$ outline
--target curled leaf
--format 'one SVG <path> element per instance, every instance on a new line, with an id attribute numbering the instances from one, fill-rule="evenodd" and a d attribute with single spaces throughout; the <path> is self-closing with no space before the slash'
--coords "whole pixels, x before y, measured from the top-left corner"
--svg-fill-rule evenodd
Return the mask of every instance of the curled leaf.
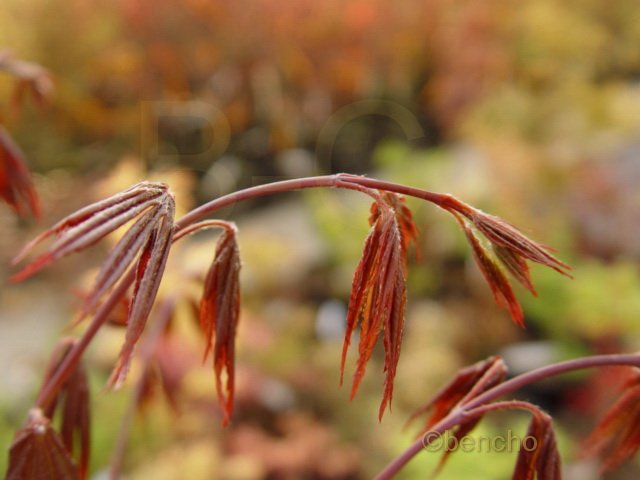
<path id="1" fill-rule="evenodd" d="M 166 195 L 159 211 L 158 217 L 143 248 L 135 268 L 135 282 L 128 315 L 125 339 L 118 361 L 108 383 L 117 388 L 123 383 L 128 372 L 133 351 L 143 331 L 157 293 L 162 277 L 171 246 L 175 208 L 174 200 L 170 195 Z"/>
<path id="2" fill-rule="evenodd" d="M 233 410 L 234 389 L 235 381 L 235 340 L 239 318 L 240 304 L 239 274 L 241 265 L 235 228 L 227 228 L 217 241 L 214 260 L 207 273 L 202 297 L 200 303 L 199 318 L 201 330 L 205 338 L 206 344 L 204 355 L 205 360 L 213 349 L 213 361 L 216 380 L 216 388 L 218 399 L 224 415 L 223 422 L 225 426 L 229 423 Z M 226 376 L 223 388 L 223 375 Z"/>
<path id="3" fill-rule="evenodd" d="M 391 192 L 381 191 L 380 194 L 386 204 L 393 209 L 395 213 L 402 240 L 402 246 L 405 253 L 406 260 L 406 253 L 413 242 L 416 258 L 420 256 L 417 240 L 418 236 L 418 230 L 413 219 L 413 215 L 411 211 L 407 206 L 405 197 Z M 372 226 L 380 212 L 378 201 L 371 204 L 369 222 Z"/>
<path id="4" fill-rule="evenodd" d="M 143 246 L 148 242 L 153 230 L 160 220 L 163 213 L 163 204 L 157 203 L 153 208 L 141 216 L 127 231 L 110 252 L 94 282 L 94 287 L 87 296 L 80 312 L 80 318 L 95 308 L 100 298 L 121 278 L 124 273 L 135 260 Z"/>
<path id="5" fill-rule="evenodd" d="M 408 425 L 418 417 L 430 411 L 432 412 L 420 430 L 418 436 L 427 434 L 431 428 L 448 415 L 455 408 L 471 400 L 487 390 L 503 382 L 507 374 L 506 366 L 500 357 L 494 356 L 460 369 L 452 380 L 435 395 L 433 399 L 414 412 L 407 422 Z M 482 419 L 480 416 L 461 423 L 454 428 L 452 432 L 454 440 L 459 441 L 473 430 Z M 452 451 L 446 448 L 440 459 L 436 472 L 443 467 Z"/>
<path id="6" fill-rule="evenodd" d="M 597 455 L 603 458 L 602 471 L 613 470 L 637 453 L 640 446 L 640 384 L 628 386 L 620 397 L 602 418 L 584 443 L 583 452 L 584 456 L 593 456 Z"/>
<path id="7" fill-rule="evenodd" d="M 25 216 L 30 214 L 36 217 L 40 217 L 40 209 L 38 197 L 31 178 L 31 174 L 26 164 L 24 155 L 18 146 L 14 143 L 9 135 L 4 128 L 0 125 L 0 197 L 11 206 L 18 215 Z"/>
<path id="8" fill-rule="evenodd" d="M 499 266 L 494 260 L 468 225 L 462 220 L 461 225 L 464 231 L 468 241 L 472 248 L 474 258 L 478 266 L 489 286 L 496 302 L 500 307 L 508 310 L 514 323 L 521 327 L 524 327 L 524 316 L 522 308 L 519 303 L 505 274 Z"/>
<path id="9" fill-rule="evenodd" d="M 17 432 L 9 452 L 9 464 L 6 476 L 6 480 L 15 480 L 34 479 L 43 480 L 47 479 L 70 480 L 76 480 L 80 478 L 78 470 L 59 435 L 51 427 L 49 421 L 38 408 L 30 412 L 28 423 L 26 427 Z"/>
<path id="10" fill-rule="evenodd" d="M 492 291 L 497 304 L 503 308 L 508 309 L 514 322 L 520 326 L 524 326 L 523 312 L 505 275 L 501 269 L 502 265 L 522 285 L 534 295 L 537 295 L 530 276 L 527 260 L 547 266 L 572 279 L 569 273 L 571 267 L 550 254 L 551 249 L 528 238 L 517 229 L 500 218 L 487 214 L 464 203 L 450 196 L 443 208 L 452 213 L 463 229 L 473 249 L 476 261 L 480 268 Z M 481 233 L 490 244 L 492 252 L 484 247 L 473 231 Z"/>
<path id="11" fill-rule="evenodd" d="M 60 434 L 64 445 L 71 455 L 74 451 L 74 445 L 79 441 L 78 454 L 78 474 L 81 479 L 87 478 L 90 449 L 90 408 L 88 380 L 84 365 L 80 362 L 59 391 L 56 397 L 43 413 L 48 418 L 52 418 L 59 404 L 61 412 Z M 67 339 L 60 340 L 52 355 L 45 377 L 45 383 L 55 372 L 75 343 L 74 339 Z"/>
<path id="12" fill-rule="evenodd" d="M 526 435 L 522 440 L 512 480 L 561 480 L 561 463 L 551 417 L 538 409 L 534 409 Z"/>
<path id="13" fill-rule="evenodd" d="M 142 182 L 124 191 L 79 210 L 62 220 L 29 243 L 13 261 L 19 261 L 41 242 L 53 235 L 55 239 L 47 250 L 12 277 L 13 281 L 24 279 L 60 257 L 86 248 L 129 221 L 141 215 L 111 251 L 98 276 L 92 291 L 88 294 L 81 312 L 81 316 L 96 306 L 101 296 L 115 284 L 138 258 L 133 268 L 135 281 L 126 322 L 126 336 L 118 362 L 109 380 L 109 385 L 120 385 L 126 376 L 133 351 L 146 323 L 160 283 L 172 241 L 175 206 L 173 198 L 166 184 Z"/>
<path id="14" fill-rule="evenodd" d="M 501 357 L 493 356 L 474 364 L 460 369 L 452 380 L 446 385 L 427 403 L 414 412 L 407 423 L 414 421 L 418 417 L 430 411 L 432 412 L 421 429 L 419 435 L 424 434 L 433 426 L 448 415 L 456 406 L 461 405 L 504 381 L 507 375 L 507 368 Z"/>
<path id="15" fill-rule="evenodd" d="M 404 321 L 404 312 L 406 300 L 406 245 L 414 239 L 415 228 L 409 225 L 410 216 L 402 210 L 402 203 L 393 196 L 386 200 L 382 196 L 384 203 L 374 202 L 370 219 L 372 227 L 366 239 L 362 256 L 356 268 L 353 280 L 347 316 L 347 323 L 341 361 L 341 377 L 340 381 L 342 385 L 347 352 L 354 329 L 360 327 L 359 353 L 351 391 L 351 398 L 355 396 L 380 333 L 384 332 L 383 340 L 385 351 L 385 388 L 379 411 L 380 419 L 393 396 L 393 382 L 399 357 Z M 395 211 L 394 205 L 400 208 Z"/>
<path id="16" fill-rule="evenodd" d="M 527 260 L 547 266 L 566 276 L 570 277 L 568 272 L 572 268 L 549 253 L 548 248 L 528 238 L 517 229 L 500 218 L 490 215 L 473 208 L 469 207 L 463 213 L 472 223 L 492 244 L 500 246 Z"/>
<path id="17" fill-rule="evenodd" d="M 497 258 L 501 263 L 517 281 L 535 296 L 538 296 L 532 283 L 528 266 L 526 262 L 523 258 L 513 251 L 501 246 L 493 244 L 492 248 Z"/>

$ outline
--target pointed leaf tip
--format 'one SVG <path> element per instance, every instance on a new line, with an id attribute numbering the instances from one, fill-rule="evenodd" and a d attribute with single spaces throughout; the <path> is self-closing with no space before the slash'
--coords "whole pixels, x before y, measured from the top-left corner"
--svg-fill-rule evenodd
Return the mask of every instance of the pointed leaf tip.
<path id="1" fill-rule="evenodd" d="M 37 257 L 20 271 L 12 276 L 12 281 L 22 281 L 56 260 L 72 253 L 88 248 L 110 233 L 147 210 L 159 201 L 163 202 L 170 195 L 166 185 L 142 182 L 122 192 L 83 208 L 65 218 L 27 244 L 13 260 L 14 264 L 18 263 L 28 255 L 33 249 L 49 237 L 54 237 L 54 241 L 45 252 Z"/>
<path id="2" fill-rule="evenodd" d="M 561 462 L 551 417 L 543 412 L 536 408 L 531 419 L 526 436 L 522 439 L 512 480 L 561 480 Z"/>
<path id="3" fill-rule="evenodd" d="M 233 410 L 235 383 L 235 341 L 240 311 L 240 295 L 239 276 L 241 265 L 235 226 L 226 229 L 217 241 L 214 259 L 207 273 L 199 310 L 199 324 L 206 343 L 203 360 L 207 360 L 208 354 L 213 353 L 213 362 L 218 400 L 223 414 L 223 426 L 228 426 Z"/>
<path id="4" fill-rule="evenodd" d="M 407 422 L 407 426 L 419 416 L 431 412 L 423 426 L 419 431 L 418 437 L 426 435 L 433 426 L 448 415 L 453 409 L 470 401 L 486 391 L 503 382 L 507 374 L 507 369 L 502 359 L 497 356 L 493 356 L 469 366 L 460 369 L 452 380 L 446 385 L 427 403 L 414 412 Z M 458 441 L 471 432 L 478 424 L 482 420 L 482 416 L 462 423 L 453 431 L 453 437 Z M 452 451 L 447 448 L 442 456 L 436 469 L 436 473 L 444 466 Z"/>
<path id="5" fill-rule="evenodd" d="M 499 266 L 482 244 L 473 231 L 464 220 L 460 219 L 460 223 L 471 246 L 475 261 L 489 286 L 496 302 L 500 307 L 508 310 L 514 323 L 524 329 L 524 313 L 506 276 Z"/>
<path id="6" fill-rule="evenodd" d="M 135 278 L 132 298 L 130 303 L 125 336 L 125 341 L 120 353 L 118 361 L 108 381 L 108 385 L 117 389 L 122 385 L 128 373 L 133 352 L 138 341 L 143 332 L 154 302 L 162 277 L 171 246 L 175 211 L 175 204 L 171 195 L 164 195 L 160 212 L 141 252 L 135 267 Z"/>
<path id="7" fill-rule="evenodd" d="M 66 448 L 59 434 L 54 431 L 49 421 L 38 408 L 30 412 L 28 423 L 26 427 L 17 432 L 9 452 L 9 463 L 6 475 L 7 480 L 41 479 L 80 480 L 78 469 Z"/>
<path id="8" fill-rule="evenodd" d="M 407 422 L 407 425 L 414 421 L 418 416 L 432 412 L 420 430 L 418 435 L 424 434 L 434 425 L 444 418 L 457 406 L 469 401 L 504 381 L 507 375 L 507 368 L 501 357 L 493 356 L 486 359 L 460 369 L 451 381 L 444 386 L 431 400 L 414 412 Z"/>
<path id="9" fill-rule="evenodd" d="M 624 392 L 620 397 L 610 408 L 602 418 L 589 436 L 583 443 L 583 455 L 589 457 L 598 456 L 602 457 L 602 472 L 614 470 L 637 453 L 640 446 L 640 385 L 636 378 L 636 383 L 626 387 Z"/>
<path id="10" fill-rule="evenodd" d="M 491 243 L 502 247 L 527 260 L 544 265 L 555 270 L 562 275 L 572 278 L 569 272 L 571 267 L 549 253 L 549 248 L 530 239 L 516 228 L 498 217 L 484 213 L 476 209 L 470 209 L 469 219 L 473 224 Z"/>
<path id="11" fill-rule="evenodd" d="M 385 379 L 383 396 L 379 410 L 379 420 L 390 403 L 393 395 L 393 383 L 399 358 L 404 324 L 404 314 L 406 299 L 406 256 L 409 243 L 414 242 L 417 234 L 410 212 L 399 195 L 381 192 L 380 201 L 372 203 L 369 221 L 372 227 L 365 241 L 363 252 L 354 274 L 347 316 L 347 322 L 341 360 L 341 371 L 340 382 L 342 386 L 347 353 L 353 333 L 359 325 L 360 331 L 357 360 L 351 391 L 351 398 L 353 399 L 364 376 L 367 364 L 380 335 L 383 334 L 383 343 L 385 351 Z"/>

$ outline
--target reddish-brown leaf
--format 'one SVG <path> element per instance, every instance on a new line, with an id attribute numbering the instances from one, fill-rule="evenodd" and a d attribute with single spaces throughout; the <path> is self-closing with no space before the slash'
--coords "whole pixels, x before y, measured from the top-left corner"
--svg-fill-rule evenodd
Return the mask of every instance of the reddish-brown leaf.
<path id="1" fill-rule="evenodd" d="M 159 203 L 150 210 L 141 216 L 127 231 L 111 251 L 103 263 L 100 271 L 94 282 L 94 287 L 88 295 L 81 309 L 80 317 L 92 311 L 104 293 L 108 291 L 122 276 L 138 256 L 143 246 L 148 242 L 152 232 L 160 220 L 163 213 L 163 206 Z"/>
<path id="2" fill-rule="evenodd" d="M 400 273 L 396 277 L 396 284 L 394 288 L 391 310 L 389 314 L 389 321 L 384 328 L 384 340 L 385 355 L 384 370 L 386 374 L 383 398 L 379 408 L 379 419 L 381 419 L 388 404 L 390 408 L 393 395 L 393 384 L 399 359 L 404 326 L 404 313 L 406 298 L 405 279 Z"/>
<path id="3" fill-rule="evenodd" d="M 420 254 L 417 241 L 418 235 L 418 230 L 413 218 L 413 214 L 406 204 L 406 200 L 404 196 L 392 192 L 380 191 L 380 195 L 387 205 L 392 208 L 395 213 L 402 240 L 402 246 L 405 253 L 404 257 L 406 260 L 406 253 L 413 242 L 415 250 L 415 255 L 419 260 Z M 379 214 L 380 208 L 378 202 L 373 202 L 370 209 L 371 213 L 369 219 L 370 226 L 374 224 L 376 219 Z"/>
<path id="4" fill-rule="evenodd" d="M 531 240 L 514 227 L 498 217 L 493 216 L 467 206 L 467 208 L 460 212 L 468 218 L 473 224 L 491 243 L 505 248 L 526 259 L 549 267 L 566 276 L 571 277 L 568 272 L 572 268 L 549 253 L 548 248 L 538 243 Z"/>
<path id="5" fill-rule="evenodd" d="M 233 410 L 235 379 L 235 341 L 240 310 L 239 274 L 241 265 L 235 228 L 226 228 L 217 243 L 214 260 L 207 273 L 199 313 L 200 326 L 206 342 L 204 360 L 210 354 L 213 347 L 213 361 L 216 380 L 216 389 L 219 403 L 223 412 L 223 426 L 229 423 Z M 226 376 L 223 388 L 223 375 Z"/>
<path id="6" fill-rule="evenodd" d="M 78 472 L 81 480 L 87 477 L 90 449 L 90 401 L 87 375 L 83 364 L 79 363 L 73 372 L 62 386 L 57 395 L 48 408 L 42 413 L 48 418 L 52 418 L 58 405 L 61 404 L 61 413 L 60 432 L 62 440 L 68 452 L 73 455 L 75 442 L 78 441 Z M 75 343 L 75 339 L 67 338 L 60 341 L 54 350 L 45 375 L 45 384 L 61 364 Z"/>
<path id="7" fill-rule="evenodd" d="M 460 223 L 471 246 L 477 264 L 485 279 L 490 287 L 496 302 L 500 307 L 508 310 L 513 321 L 519 326 L 524 328 L 524 316 L 523 311 L 504 272 L 493 259 L 469 226 L 461 219 Z"/>
<path id="8" fill-rule="evenodd" d="M 583 454 L 587 456 L 599 455 L 603 458 L 602 471 L 614 470 L 621 464 L 635 455 L 640 447 L 640 385 L 636 383 L 635 385 L 627 386 L 623 394 L 608 411 L 603 417 L 583 444 Z"/>
<path id="9" fill-rule="evenodd" d="M 52 235 L 55 239 L 50 248 L 11 278 L 15 281 L 24 279 L 60 257 L 87 248 L 122 225 L 142 214 L 116 245 L 108 257 L 82 310 L 81 315 L 94 308 L 102 295 L 117 282 L 138 256 L 137 263 L 133 266 L 135 274 L 133 294 L 129 307 L 125 340 L 118 362 L 109 381 L 109 385 L 120 385 L 126 376 L 133 351 L 142 332 L 151 309 L 160 283 L 172 241 L 175 207 L 173 198 L 166 184 L 142 182 L 122 192 L 88 206 L 68 216 L 30 242 L 14 260 L 19 261 L 37 245 Z"/>
<path id="10" fill-rule="evenodd" d="M 492 248 L 497 258 L 501 263 L 519 283 L 532 293 L 534 296 L 538 296 L 532 283 L 528 266 L 525 260 L 519 255 L 513 251 L 498 245 L 492 244 Z"/>
<path id="11" fill-rule="evenodd" d="M 51 428 L 49 420 L 37 409 L 33 409 L 30 414 L 27 426 L 17 433 L 9 452 L 9 464 L 6 476 L 6 480 L 48 480 L 52 479 L 61 480 L 76 480 L 80 478 L 78 470 L 59 435 Z"/>
<path id="12" fill-rule="evenodd" d="M 526 259 L 549 267 L 570 278 L 571 267 L 548 253 L 553 250 L 529 239 L 517 229 L 500 218 L 487 214 L 464 203 L 452 197 L 448 197 L 447 202 L 442 207 L 452 213 L 463 229 L 473 249 L 475 258 L 484 276 L 491 288 L 495 299 L 499 306 L 508 309 L 514 322 L 520 326 L 524 326 L 522 309 L 516 299 L 510 284 L 499 266 L 501 264 L 521 284 L 535 296 L 536 292 L 532 283 Z M 488 249 L 484 248 L 475 234 L 474 230 L 481 233 L 490 244 L 494 255 L 490 254 Z"/>
<path id="13" fill-rule="evenodd" d="M 403 237 L 399 223 L 404 222 L 403 228 L 407 235 L 413 235 L 410 224 L 410 214 L 395 211 L 392 205 L 403 206 L 395 196 L 389 197 L 388 204 L 383 195 L 384 204 L 375 203 L 371 210 L 372 228 L 365 242 L 363 254 L 355 271 L 347 316 L 347 322 L 341 362 L 341 376 L 340 383 L 342 384 L 347 351 L 355 328 L 360 326 L 359 354 L 353 379 L 351 398 L 355 396 L 378 338 L 384 332 L 383 342 L 385 350 L 385 388 L 379 411 L 380 419 L 393 396 L 393 382 L 399 357 L 404 321 L 404 311 L 406 299 L 406 246 L 414 237 Z"/>
<path id="14" fill-rule="evenodd" d="M 25 158 L 21 150 L 12 140 L 4 128 L 0 125 L 0 197 L 10 205 L 18 215 L 25 216 L 30 214 L 36 217 L 40 217 L 40 209 L 38 197 L 31 178 L 31 174 L 26 164 Z"/>
<path id="15" fill-rule="evenodd" d="M 561 463 L 551 417 L 543 412 L 536 409 L 533 413 L 526 436 L 522 440 L 512 480 L 558 480 L 562 479 L 561 470 Z"/>
<path id="16" fill-rule="evenodd" d="M 20 261 L 27 255 L 39 244 L 50 236 L 55 236 L 55 240 L 44 253 L 37 257 L 20 271 L 11 277 L 12 282 L 19 281 L 28 277 L 54 261 L 73 252 L 82 250 L 92 245 L 127 222 L 158 203 L 166 203 L 169 196 L 167 185 L 142 182 L 122 192 L 83 208 L 65 218 L 27 244 L 14 260 L 14 264 Z"/>
<path id="17" fill-rule="evenodd" d="M 344 370 L 348 348 L 350 344 L 351 338 L 360 318 L 363 307 L 364 300 L 368 290 L 371 286 L 371 280 L 381 243 L 383 234 L 383 224 L 387 227 L 382 216 L 378 216 L 375 221 L 365 241 L 363 252 L 355 271 L 352 283 L 351 293 L 348 308 L 346 326 L 341 361 L 341 370 L 340 385 L 343 385 Z M 387 219 L 392 217 L 386 214 Z"/>
<path id="18" fill-rule="evenodd" d="M 453 379 L 446 385 L 427 403 L 414 412 L 407 423 L 411 422 L 419 416 L 431 411 L 430 415 L 418 435 L 424 434 L 433 426 L 448 415 L 456 406 L 461 405 L 493 387 L 503 382 L 507 374 L 507 369 L 501 357 L 493 356 L 484 360 L 463 368 L 458 371 Z M 475 424 L 470 427 L 465 433 L 468 433 Z"/>
<path id="19" fill-rule="evenodd" d="M 432 412 L 419 432 L 418 436 L 426 434 L 432 427 L 447 416 L 456 406 L 460 406 L 500 383 L 506 378 L 507 371 L 504 363 L 500 357 L 495 356 L 459 370 L 454 378 L 429 402 L 412 414 L 407 423 L 411 422 L 419 416 L 431 411 Z M 473 430 L 482 419 L 482 417 L 478 417 L 460 424 L 453 430 L 453 438 L 459 441 Z M 436 473 L 443 467 L 453 450 L 446 449 L 440 459 Z"/>
<path id="20" fill-rule="evenodd" d="M 124 381 L 128 372 L 132 355 L 136 345 L 144 329 L 148 317 L 154 302 L 162 277 L 171 246 L 175 208 L 174 201 L 171 195 L 164 195 L 158 218 L 143 248 L 135 268 L 135 280 L 126 327 L 125 342 L 123 346 L 117 363 L 108 382 L 111 386 L 119 387 Z"/>

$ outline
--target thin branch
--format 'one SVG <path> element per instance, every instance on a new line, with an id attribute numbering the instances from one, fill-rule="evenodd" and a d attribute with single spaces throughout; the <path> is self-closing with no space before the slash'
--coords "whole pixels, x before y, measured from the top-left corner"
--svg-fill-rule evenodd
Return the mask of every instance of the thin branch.
<path id="1" fill-rule="evenodd" d="M 611 366 L 625 366 L 640 367 L 640 354 L 611 354 L 579 358 L 542 367 L 515 377 L 496 386 L 479 395 L 453 411 L 430 429 L 427 433 L 408 447 L 405 451 L 388 464 L 377 476 L 375 480 L 387 480 L 392 478 L 416 455 L 424 449 L 424 438 L 431 432 L 441 433 L 463 422 L 468 420 L 468 414 L 480 415 L 484 410 L 488 411 L 494 408 L 488 403 L 530 384 L 568 372 L 589 368 Z"/>
<path id="2" fill-rule="evenodd" d="M 459 202 L 450 195 L 435 193 L 394 183 L 348 174 L 337 174 L 333 175 L 320 176 L 281 181 L 248 188 L 225 195 L 206 203 L 190 212 L 174 223 L 174 231 L 177 239 L 181 238 L 180 232 L 204 217 L 232 204 L 268 195 L 310 188 L 342 188 L 363 191 L 362 187 L 388 191 L 413 196 L 428 201 L 446 209 Z M 113 290 L 107 299 L 97 311 L 91 323 L 78 342 L 73 348 L 47 384 L 43 386 L 37 398 L 36 406 L 44 408 L 50 403 L 73 370 L 75 365 L 101 326 L 107 321 L 109 314 L 130 286 L 134 279 L 134 272 L 130 271 Z M 365 190 L 363 193 L 372 194 Z"/>
<path id="3" fill-rule="evenodd" d="M 110 314 L 133 281 L 135 272 L 132 268 L 114 289 L 106 300 L 99 308 L 89 326 L 85 331 L 82 336 L 70 351 L 47 383 L 41 389 L 36 400 L 36 407 L 45 410 L 53 400 L 61 387 L 66 381 L 74 369 L 76 364 L 101 326 L 108 320 Z"/>
<path id="4" fill-rule="evenodd" d="M 228 222 L 228 221 L 213 219 L 215 220 L 207 220 L 192 224 L 176 232 L 172 239 L 173 244 L 186 236 L 187 236 L 200 230 L 212 228 L 222 228 L 228 232 L 237 232 L 237 228 L 233 222 Z"/>

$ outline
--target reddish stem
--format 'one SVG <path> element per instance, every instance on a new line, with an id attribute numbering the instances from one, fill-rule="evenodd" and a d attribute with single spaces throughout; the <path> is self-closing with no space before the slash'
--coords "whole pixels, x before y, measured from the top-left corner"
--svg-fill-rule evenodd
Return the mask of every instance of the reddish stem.
<path id="1" fill-rule="evenodd" d="M 116 286 L 107 299 L 99 308 L 89 326 L 77 343 L 74 345 L 50 379 L 41 389 L 36 400 L 36 407 L 46 410 L 68 378 L 74 370 L 83 353 L 99 329 L 108 319 L 111 312 L 118 302 L 121 296 L 125 294 L 135 275 L 135 270 L 130 270 L 120 283 Z"/>
<path id="2" fill-rule="evenodd" d="M 206 203 L 190 212 L 176 222 L 174 240 L 184 236 L 179 233 L 203 217 L 232 204 L 268 195 L 309 188 L 329 187 L 351 189 L 370 194 L 366 189 L 382 190 L 415 197 L 432 203 L 448 211 L 461 211 L 468 207 L 450 195 L 435 193 L 395 183 L 347 174 L 337 174 L 282 181 L 252 187 L 223 196 Z M 640 355 L 604 355 L 577 359 L 544 367 L 511 379 L 493 388 L 474 398 L 464 405 L 464 409 L 455 409 L 446 417 L 433 427 L 432 431 L 444 431 L 458 424 L 465 419 L 464 414 L 481 411 L 477 408 L 495 399 L 529 384 L 563 373 L 580 369 L 613 365 L 640 366 Z M 36 406 L 45 410 L 57 393 L 72 372 L 83 353 L 99 329 L 108 320 L 108 315 L 134 280 L 133 269 L 124 277 L 97 311 L 90 325 L 50 379 L 42 388 L 36 400 Z M 393 461 L 379 474 L 378 479 L 387 479 L 392 477 L 424 447 L 420 439 Z M 498 408 L 487 405 L 487 409 Z"/>
<path id="3" fill-rule="evenodd" d="M 221 220 L 206 220 L 196 223 L 192 224 L 176 232 L 172 238 L 172 242 L 174 243 L 183 238 L 187 236 L 200 230 L 214 228 L 222 228 L 228 232 L 228 233 L 238 231 L 234 223 Z"/>
<path id="4" fill-rule="evenodd" d="M 477 416 L 495 408 L 489 402 L 519 389 L 525 386 L 554 376 L 572 371 L 589 368 L 609 366 L 627 366 L 640 367 L 640 354 L 614 354 L 612 355 L 600 355 L 580 358 L 545 366 L 510 379 L 490 389 L 467 402 L 463 405 L 454 409 L 444 418 L 430 429 L 430 432 L 441 433 L 469 419 L 468 414 Z M 387 480 L 392 478 L 416 455 L 424 448 L 424 441 L 422 436 L 391 462 L 377 475 L 376 480 Z M 504 403 L 508 404 L 513 402 L 501 402 L 496 405 Z"/>
<path id="5" fill-rule="evenodd" d="M 175 235 L 180 238 L 179 232 L 193 224 L 203 217 L 232 204 L 268 195 L 310 188 L 342 188 L 361 191 L 375 197 L 375 193 L 364 189 L 378 189 L 413 196 L 433 203 L 445 209 L 460 203 L 450 195 L 439 194 L 390 182 L 346 174 L 336 174 L 281 181 L 252 187 L 228 194 L 206 203 L 188 213 L 174 224 Z M 36 406 L 45 409 L 54 398 L 75 367 L 87 347 L 101 326 L 106 322 L 109 314 L 134 280 L 134 274 L 132 270 L 115 288 L 97 311 L 91 323 L 78 342 L 69 353 L 56 372 L 42 388 L 36 400 Z"/>

